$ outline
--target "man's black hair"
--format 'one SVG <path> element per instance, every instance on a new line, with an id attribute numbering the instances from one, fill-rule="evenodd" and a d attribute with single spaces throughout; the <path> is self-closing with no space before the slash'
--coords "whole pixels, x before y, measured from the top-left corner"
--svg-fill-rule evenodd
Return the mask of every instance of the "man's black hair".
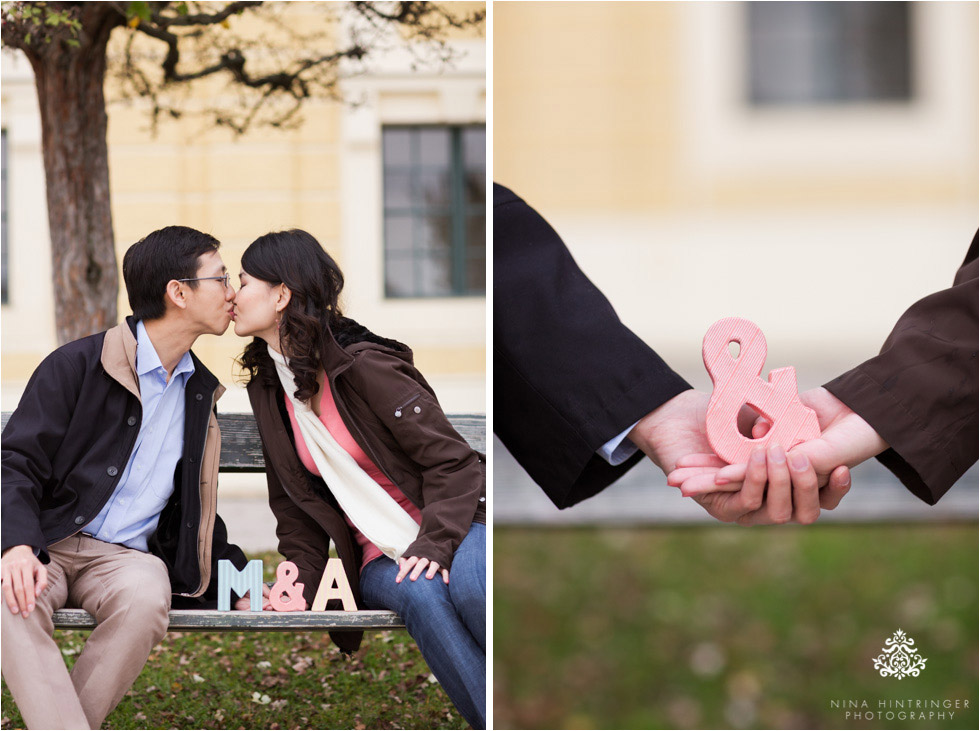
<path id="1" fill-rule="evenodd" d="M 165 313 L 165 299 L 167 283 L 172 280 L 189 279 L 197 276 L 199 256 L 219 249 L 220 242 L 210 235 L 185 226 L 169 226 L 151 233 L 130 247 L 123 257 L 123 275 L 134 317 L 138 320 L 152 320 L 162 318 Z M 200 282 L 187 282 L 191 288 L 196 288 Z"/>

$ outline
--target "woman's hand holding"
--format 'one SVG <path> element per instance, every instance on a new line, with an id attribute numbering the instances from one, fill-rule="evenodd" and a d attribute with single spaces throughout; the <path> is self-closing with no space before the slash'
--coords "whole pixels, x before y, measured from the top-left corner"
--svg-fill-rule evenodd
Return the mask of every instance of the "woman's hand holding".
<path id="1" fill-rule="evenodd" d="M 428 570 L 425 575 L 426 579 L 433 579 L 437 574 L 441 572 L 444 583 L 448 585 L 449 581 L 449 569 L 440 568 L 438 563 L 425 558 L 413 556 L 411 557 L 401 557 L 399 560 L 399 572 L 395 579 L 396 583 L 400 583 L 411 570 L 410 581 L 415 581 L 422 573 L 426 566 L 428 566 Z"/>

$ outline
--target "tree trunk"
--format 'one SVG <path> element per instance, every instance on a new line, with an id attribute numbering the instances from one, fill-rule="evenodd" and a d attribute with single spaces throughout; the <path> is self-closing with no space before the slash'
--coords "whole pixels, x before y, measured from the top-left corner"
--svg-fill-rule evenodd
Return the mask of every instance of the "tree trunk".
<path id="1" fill-rule="evenodd" d="M 106 49 L 110 32 L 125 19 L 104 3 L 86 3 L 81 7 L 80 47 L 72 48 L 56 42 L 26 52 L 34 71 L 40 110 L 51 245 L 57 340 L 61 344 L 109 328 L 117 323 L 118 279 L 111 214 L 107 146 L 107 119 L 103 86 L 106 66 Z"/>

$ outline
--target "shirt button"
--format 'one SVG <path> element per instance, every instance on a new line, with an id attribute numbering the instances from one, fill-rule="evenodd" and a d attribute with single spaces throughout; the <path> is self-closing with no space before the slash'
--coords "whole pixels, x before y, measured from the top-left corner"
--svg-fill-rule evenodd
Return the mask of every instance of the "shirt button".
<path id="1" fill-rule="evenodd" d="M 130 416 L 127 421 L 128 426 L 132 426 L 136 425 L 137 421 L 135 417 L 134 416 Z"/>
<path id="2" fill-rule="evenodd" d="M 78 525 L 83 525 L 85 522 L 85 518 L 82 516 L 77 516 L 74 520 L 75 524 Z"/>
<path id="3" fill-rule="evenodd" d="M 118 469 L 114 466 L 110 466 L 107 470 L 108 475 L 111 476 L 116 476 L 118 473 Z"/>
<path id="4" fill-rule="evenodd" d="M 479 500 L 479 502 L 485 502 L 486 500 L 486 498 L 484 497 L 480 497 Z"/>
<path id="5" fill-rule="evenodd" d="M 417 414 L 421 412 L 421 408 L 419 406 L 415 406 L 417 407 L 414 407 L 414 412 Z"/>
<path id="6" fill-rule="evenodd" d="M 400 418 L 402 415 L 402 414 L 401 410 L 396 410 L 394 414 L 396 418 Z"/>

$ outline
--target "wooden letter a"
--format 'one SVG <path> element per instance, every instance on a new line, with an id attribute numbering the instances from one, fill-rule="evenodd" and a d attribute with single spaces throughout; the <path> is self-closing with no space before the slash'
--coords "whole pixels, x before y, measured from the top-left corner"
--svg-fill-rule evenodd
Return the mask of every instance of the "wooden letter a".
<path id="1" fill-rule="evenodd" d="M 330 558 L 327 562 L 319 587 L 312 606 L 312 611 L 325 611 L 327 602 L 331 599 L 341 599 L 345 611 L 357 611 L 356 604 L 340 558 Z"/>

